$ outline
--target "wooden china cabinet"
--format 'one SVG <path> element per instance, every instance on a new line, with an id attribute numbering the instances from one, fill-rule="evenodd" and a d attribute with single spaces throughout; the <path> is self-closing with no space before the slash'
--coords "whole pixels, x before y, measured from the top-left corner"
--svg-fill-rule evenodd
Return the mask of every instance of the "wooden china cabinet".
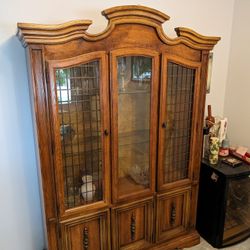
<path id="1" fill-rule="evenodd" d="M 121 6 L 108 9 L 102 12 L 109 22 L 105 31 L 99 34 L 89 34 L 87 30 L 92 21 L 86 20 L 73 21 L 59 25 L 46 25 L 18 23 L 18 36 L 26 49 L 30 72 L 30 82 L 41 174 L 42 189 L 48 242 L 48 249 L 55 250 L 177 249 L 194 245 L 199 242 L 199 236 L 195 229 L 199 169 L 201 154 L 203 116 L 205 100 L 208 56 L 219 38 L 203 36 L 187 28 L 176 28 L 178 37 L 172 39 L 166 36 L 161 25 L 170 18 L 167 15 L 151 8 L 139 6 Z"/>

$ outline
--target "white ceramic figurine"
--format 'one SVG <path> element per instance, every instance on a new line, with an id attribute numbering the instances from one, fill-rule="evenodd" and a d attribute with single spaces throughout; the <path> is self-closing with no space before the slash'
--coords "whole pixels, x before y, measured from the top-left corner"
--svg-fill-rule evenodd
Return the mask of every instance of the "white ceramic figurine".
<path id="1" fill-rule="evenodd" d="M 81 187 L 81 192 L 82 196 L 85 201 L 92 201 L 94 197 L 96 189 L 95 185 L 93 184 L 92 179 L 93 179 L 91 175 L 86 175 L 82 177 L 83 185 Z"/>

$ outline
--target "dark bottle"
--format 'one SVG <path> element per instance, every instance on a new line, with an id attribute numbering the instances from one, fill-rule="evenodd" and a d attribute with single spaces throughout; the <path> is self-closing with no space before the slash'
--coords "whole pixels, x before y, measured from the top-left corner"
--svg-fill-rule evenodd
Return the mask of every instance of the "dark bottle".
<path id="1" fill-rule="evenodd" d="M 208 105 L 208 115 L 205 119 L 205 121 L 206 127 L 210 128 L 214 125 L 215 121 L 215 118 L 212 116 L 211 105 Z"/>

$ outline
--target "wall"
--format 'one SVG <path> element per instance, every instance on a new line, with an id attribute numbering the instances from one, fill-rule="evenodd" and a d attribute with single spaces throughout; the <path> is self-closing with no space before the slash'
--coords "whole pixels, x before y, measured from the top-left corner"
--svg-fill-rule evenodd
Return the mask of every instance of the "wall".
<path id="1" fill-rule="evenodd" d="M 228 134 L 232 145 L 246 145 L 250 150 L 250 78 L 249 69 L 250 47 L 249 49 L 250 39 L 249 27 L 250 19 L 249 13 L 250 7 L 250 0 L 236 0 L 234 13 L 232 33 L 231 48 L 229 66 L 228 80 L 226 89 L 225 108 L 225 116 L 227 116 L 229 120 L 229 125 Z"/>
<path id="2" fill-rule="evenodd" d="M 27 75 L 24 50 L 15 36 L 17 22 L 52 23 L 59 23 L 75 19 L 90 19 L 95 21 L 89 31 L 94 32 L 100 32 L 106 27 L 107 23 L 100 13 L 103 9 L 117 5 L 130 4 L 140 4 L 155 8 L 172 17 L 164 26 L 167 34 L 171 37 L 175 36 L 174 27 L 179 26 L 189 27 L 205 35 L 215 35 L 223 37 L 215 49 L 211 92 L 208 96 L 208 103 L 212 103 L 214 114 L 222 114 L 224 107 L 224 98 L 230 42 L 234 0 L 212 0 L 208 1 L 202 0 L 177 0 L 173 1 L 169 0 L 136 0 L 121 1 L 115 0 L 108 1 L 98 0 L 87 1 L 77 0 L 70 1 L 48 0 L 40 1 L 22 0 L 5 0 L 1 2 L 0 15 L 0 119 L 0 195 L 1 199 L 0 228 L 0 249 L 7 250 L 41 250 L 44 245 L 43 229 L 39 195 L 39 188 L 34 145 L 34 137 L 32 129 L 31 110 L 28 92 Z"/>

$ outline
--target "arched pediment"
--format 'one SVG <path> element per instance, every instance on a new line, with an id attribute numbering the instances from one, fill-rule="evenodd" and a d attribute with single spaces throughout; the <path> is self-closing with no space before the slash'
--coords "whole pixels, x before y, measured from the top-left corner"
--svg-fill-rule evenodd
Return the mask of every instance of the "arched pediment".
<path id="1" fill-rule="evenodd" d="M 83 39 L 89 41 L 97 41 L 105 38 L 115 29 L 116 25 L 125 24 L 140 24 L 152 27 L 155 29 L 160 39 L 165 43 L 169 45 L 174 45 L 182 43 L 192 48 L 199 49 L 204 49 L 211 50 L 213 47 L 220 39 L 219 37 L 203 36 L 190 29 L 181 27 L 176 28 L 177 38 L 169 38 L 163 30 L 162 25 L 165 21 L 169 20 L 169 16 L 157 10 L 151 8 L 138 5 L 129 5 L 127 6 L 120 6 L 107 9 L 102 12 L 102 13 L 109 21 L 106 29 L 102 32 L 98 34 L 89 34 L 87 31 L 89 26 L 93 22 L 89 20 L 78 20 L 56 25 L 48 25 L 25 23 L 18 23 L 18 30 L 17 35 L 25 47 L 29 44 L 60 44 L 79 39 Z"/>

